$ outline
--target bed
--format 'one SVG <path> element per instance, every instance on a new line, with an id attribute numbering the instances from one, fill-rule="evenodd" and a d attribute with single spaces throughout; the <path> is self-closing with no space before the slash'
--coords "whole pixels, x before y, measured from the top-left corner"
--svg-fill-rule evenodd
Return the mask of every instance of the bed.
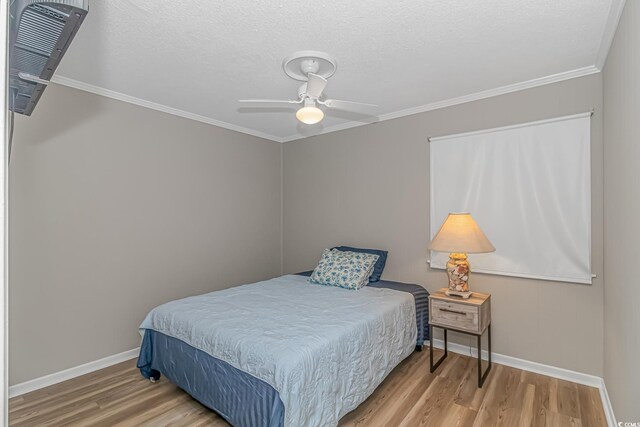
<path id="1" fill-rule="evenodd" d="M 308 283 L 308 273 L 299 273 L 170 302 L 153 309 L 142 323 L 140 329 L 143 339 L 137 365 L 144 377 L 157 380 L 162 374 L 203 404 L 217 412 L 234 426 L 336 426 L 340 418 L 363 402 L 395 367 L 428 338 L 428 292 L 421 286 L 380 280 L 357 291 Z"/>

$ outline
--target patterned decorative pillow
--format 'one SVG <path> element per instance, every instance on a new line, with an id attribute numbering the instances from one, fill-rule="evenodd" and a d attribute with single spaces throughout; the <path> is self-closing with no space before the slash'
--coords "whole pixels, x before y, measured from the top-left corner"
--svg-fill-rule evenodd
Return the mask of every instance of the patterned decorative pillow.
<path id="1" fill-rule="evenodd" d="M 335 250 L 325 249 L 321 259 L 310 277 L 310 282 L 317 284 L 340 287 L 348 289 L 357 290 L 368 284 L 370 275 L 372 274 L 374 266 L 378 258 L 378 255 Z"/>
<path id="2" fill-rule="evenodd" d="M 387 258 L 388 252 L 383 250 L 371 249 L 358 248 L 346 246 L 339 246 L 333 248 L 341 251 L 360 252 L 368 253 L 380 256 L 379 257 L 374 266 L 374 270 L 369 279 L 369 282 L 375 282 L 379 281 L 384 270 Z"/>

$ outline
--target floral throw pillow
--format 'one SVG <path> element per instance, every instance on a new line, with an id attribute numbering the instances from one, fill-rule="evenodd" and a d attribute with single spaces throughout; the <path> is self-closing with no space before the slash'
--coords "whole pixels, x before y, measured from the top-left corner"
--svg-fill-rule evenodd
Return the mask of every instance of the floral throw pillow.
<path id="1" fill-rule="evenodd" d="M 340 287 L 348 289 L 357 290 L 368 284 L 370 275 L 372 274 L 374 266 L 379 257 L 378 255 L 363 253 L 325 249 L 321 259 L 310 277 L 310 282 L 323 285 Z"/>

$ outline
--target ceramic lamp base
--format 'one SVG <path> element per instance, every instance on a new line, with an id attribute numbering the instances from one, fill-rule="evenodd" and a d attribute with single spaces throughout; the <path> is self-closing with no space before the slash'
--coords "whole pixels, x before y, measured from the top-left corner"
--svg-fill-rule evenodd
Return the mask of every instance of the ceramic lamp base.
<path id="1" fill-rule="evenodd" d="M 467 260 L 467 255 L 464 253 L 450 253 L 450 257 L 447 263 L 446 268 L 449 280 L 449 285 L 448 290 L 451 294 L 460 296 L 467 295 L 467 299 L 470 295 L 468 283 L 470 272 L 470 266 Z"/>

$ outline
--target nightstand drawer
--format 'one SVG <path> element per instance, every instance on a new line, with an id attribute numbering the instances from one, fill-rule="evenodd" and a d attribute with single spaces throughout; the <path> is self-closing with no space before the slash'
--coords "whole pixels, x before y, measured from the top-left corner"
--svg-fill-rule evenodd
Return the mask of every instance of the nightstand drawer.
<path id="1" fill-rule="evenodd" d="M 444 301 L 431 298 L 430 303 L 429 315 L 431 324 L 440 326 L 444 326 L 476 333 L 481 333 L 479 317 L 479 306 Z"/>

